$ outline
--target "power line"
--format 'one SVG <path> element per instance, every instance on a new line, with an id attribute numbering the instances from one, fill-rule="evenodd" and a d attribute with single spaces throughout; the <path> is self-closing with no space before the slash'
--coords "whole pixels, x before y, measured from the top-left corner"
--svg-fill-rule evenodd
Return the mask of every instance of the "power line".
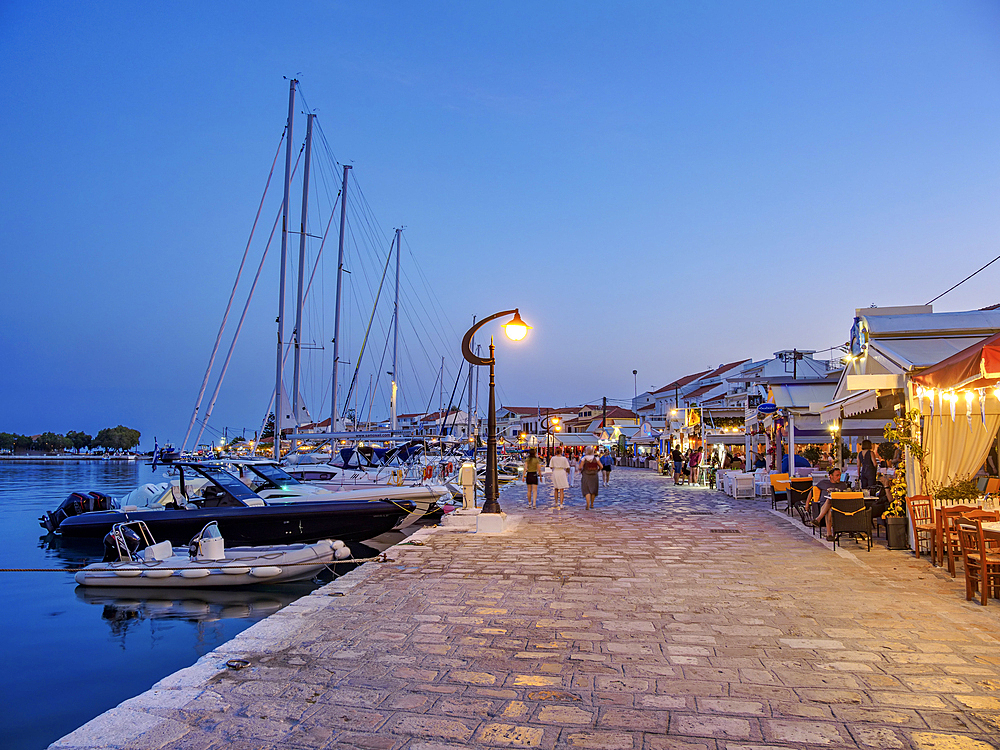
<path id="1" fill-rule="evenodd" d="M 1000 260 L 1000 254 L 998 256 L 947 290 L 931 300 L 926 304 L 930 305 L 931 304 L 981 272 L 998 260 Z"/>

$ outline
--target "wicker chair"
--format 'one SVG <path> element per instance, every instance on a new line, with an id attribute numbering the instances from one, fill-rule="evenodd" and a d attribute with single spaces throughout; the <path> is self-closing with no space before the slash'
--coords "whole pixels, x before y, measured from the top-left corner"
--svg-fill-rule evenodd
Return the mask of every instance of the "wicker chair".
<path id="1" fill-rule="evenodd" d="M 967 601 L 971 601 L 978 592 L 982 605 L 986 607 L 988 596 L 1000 596 L 1000 554 L 990 550 L 984 537 L 981 519 L 959 519 L 956 525 L 962 552 L 966 584 Z"/>
<path id="2" fill-rule="evenodd" d="M 811 521 L 815 521 L 819 514 L 822 504 L 820 500 L 821 492 L 819 488 L 814 486 L 812 489 L 812 495 L 807 510 L 807 516 Z M 813 525 L 812 529 L 814 537 L 818 532 L 820 527 Z"/>
<path id="3" fill-rule="evenodd" d="M 924 495 L 905 497 L 907 511 L 913 530 L 914 549 L 916 558 L 920 558 L 921 535 L 928 541 L 929 552 L 933 564 L 936 559 L 937 543 L 937 527 L 935 521 L 933 505 L 930 496 Z"/>
<path id="4" fill-rule="evenodd" d="M 771 505 L 772 509 L 777 509 L 779 502 L 783 502 L 788 503 L 789 497 L 788 491 L 790 486 L 789 479 L 789 474 L 785 473 L 783 474 L 772 474 L 770 478 L 772 490 Z"/>
<path id="5" fill-rule="evenodd" d="M 838 544 L 841 535 L 847 535 L 857 541 L 861 537 L 866 538 L 868 551 L 871 550 L 872 541 L 871 530 L 872 526 L 870 509 L 865 505 L 863 493 L 859 492 L 834 492 L 830 494 L 831 500 L 832 526 L 835 548 Z"/>

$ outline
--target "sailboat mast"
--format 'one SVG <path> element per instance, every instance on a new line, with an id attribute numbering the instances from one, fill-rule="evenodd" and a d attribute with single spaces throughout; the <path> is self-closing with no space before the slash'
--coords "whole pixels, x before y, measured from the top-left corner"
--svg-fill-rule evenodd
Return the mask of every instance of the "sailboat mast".
<path id="1" fill-rule="evenodd" d="M 390 411 L 390 429 L 394 432 L 398 430 L 397 407 L 398 383 L 397 369 L 398 360 L 399 297 L 400 279 L 401 229 L 396 228 L 396 263 L 395 290 L 393 348 L 391 394 Z"/>
<path id="2" fill-rule="evenodd" d="M 291 173 L 292 143 L 295 91 L 298 81 L 292 78 L 290 84 L 286 142 L 286 153 L 283 196 L 279 286 L 279 304 L 277 320 L 277 356 L 276 360 L 275 409 L 273 456 L 276 460 L 280 459 L 282 395 L 283 328 L 284 324 L 287 250 L 289 204 Z"/>
<path id="3" fill-rule="evenodd" d="M 341 203 L 341 208 L 338 261 L 336 281 L 335 322 L 333 345 L 333 360 L 330 432 L 337 432 L 338 408 L 338 382 L 341 308 L 342 284 L 342 278 L 344 259 L 344 243 L 345 233 L 348 172 L 352 166 L 344 164 L 342 187 L 340 199 Z"/>
<path id="4" fill-rule="evenodd" d="M 307 126 L 305 148 L 305 159 L 303 175 L 303 191 L 301 204 L 300 235 L 298 265 L 298 278 L 295 325 L 293 333 L 294 348 L 292 418 L 293 434 L 297 433 L 300 422 L 300 354 L 304 284 L 307 214 L 311 156 L 311 144 L 314 114 L 309 113 L 307 117 Z M 290 449 L 294 452 L 297 448 L 298 440 L 293 436 Z"/>
<path id="5" fill-rule="evenodd" d="M 469 378 L 467 408 L 467 420 L 466 439 L 472 442 L 472 436 L 473 392 L 472 378 L 473 374 L 473 366 L 471 362 L 469 365 Z M 474 337 L 470 342 L 470 348 L 475 348 Z M 476 316 L 473 316 L 473 326 L 475 326 Z"/>

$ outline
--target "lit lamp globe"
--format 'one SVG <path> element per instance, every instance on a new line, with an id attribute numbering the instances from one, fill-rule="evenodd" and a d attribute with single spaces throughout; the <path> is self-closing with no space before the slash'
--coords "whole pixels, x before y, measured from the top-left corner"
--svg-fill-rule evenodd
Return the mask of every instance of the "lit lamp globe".
<path id="1" fill-rule="evenodd" d="M 520 318 L 519 313 L 515 312 L 514 317 L 511 321 L 503 325 L 507 337 L 513 341 L 519 341 L 525 338 L 530 327 Z"/>

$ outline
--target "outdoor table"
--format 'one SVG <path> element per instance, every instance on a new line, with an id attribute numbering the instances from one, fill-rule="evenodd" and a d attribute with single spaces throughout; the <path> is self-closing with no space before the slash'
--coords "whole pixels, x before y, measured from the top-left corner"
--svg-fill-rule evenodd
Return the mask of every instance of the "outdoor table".
<path id="1" fill-rule="evenodd" d="M 1000 542 L 1000 522 L 983 522 L 982 525 L 983 535 L 985 539 L 992 541 Z"/>

